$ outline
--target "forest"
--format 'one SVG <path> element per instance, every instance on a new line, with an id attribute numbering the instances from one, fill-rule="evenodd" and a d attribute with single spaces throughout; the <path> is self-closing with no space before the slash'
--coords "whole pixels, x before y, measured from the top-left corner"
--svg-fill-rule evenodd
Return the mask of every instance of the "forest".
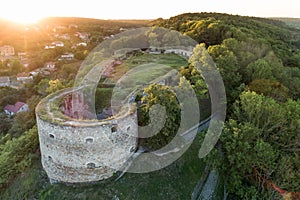
<path id="1" fill-rule="evenodd" d="M 207 161 L 223 172 L 224 178 L 229 191 L 230 199 L 267 199 L 274 198 L 274 187 L 270 186 L 270 182 L 285 190 L 281 195 L 286 196 L 299 195 L 300 179 L 299 147 L 300 137 L 299 127 L 300 123 L 300 103 L 299 99 L 300 95 L 300 34 L 299 30 L 280 21 L 269 19 L 254 18 L 211 13 L 192 13 L 176 16 L 166 20 L 159 19 L 155 21 L 154 25 L 161 26 L 178 31 L 191 37 L 204 45 L 216 64 L 223 78 L 226 90 L 227 100 L 227 118 L 223 132 L 219 141 L 224 156 L 220 157 L 216 152 L 208 154 Z M 193 75 L 193 66 L 189 66 L 189 71 Z"/>
<path id="2" fill-rule="evenodd" d="M 63 25 L 78 24 L 80 31 L 87 31 L 92 33 L 90 50 L 102 41 L 103 37 L 119 32 L 120 27 L 131 28 L 145 26 L 162 27 L 180 32 L 196 40 L 200 44 L 193 50 L 196 55 L 205 49 L 213 59 L 223 79 L 227 97 L 227 116 L 222 134 L 216 146 L 204 160 L 206 164 L 210 165 L 222 174 L 228 193 L 228 199 L 291 199 L 299 195 L 300 181 L 300 45 L 300 30 L 281 20 L 240 16 L 215 13 L 187 13 L 166 19 L 160 18 L 151 22 L 146 21 L 118 22 L 111 28 L 112 22 L 104 20 L 84 19 L 60 19 Z M 4 87 L 0 88 L 0 104 L 1 108 L 9 102 L 18 100 L 27 101 L 31 112 L 19 113 L 13 118 L 8 118 L 1 113 L 0 134 L 0 199 L 11 199 L 12 194 L 19 193 L 18 199 L 50 199 L 59 186 L 49 186 L 46 182 L 45 174 L 39 165 L 40 160 L 37 131 L 35 120 L 34 108 L 41 98 L 51 93 L 71 85 L 83 58 L 76 63 L 61 63 L 57 71 L 48 76 L 38 76 L 22 90 L 14 90 Z M 194 88 L 199 99 L 210 96 L 205 87 L 204 79 L 190 60 L 187 65 L 180 68 L 180 74 L 186 78 Z M 170 94 L 167 88 L 153 85 L 146 89 L 151 95 L 144 101 L 149 102 L 155 98 L 167 105 Z M 38 65 L 39 52 L 44 43 L 49 40 L 45 31 L 40 36 L 38 42 L 28 42 L 33 45 L 31 49 Z M 170 132 L 178 128 L 178 119 L 175 115 L 168 123 L 169 129 L 164 129 L 164 134 L 171 138 Z M 14 37 L 22 40 L 17 33 L 3 39 L 10 41 Z M 173 101 L 168 108 L 175 113 L 179 112 L 177 107 L 171 108 Z M 146 105 L 141 114 L 145 115 L 151 105 Z M 56 23 L 58 19 L 48 19 L 47 24 Z M 159 138 L 153 142 L 167 141 L 171 139 Z M 201 143 L 204 138 L 199 138 L 196 142 Z M 150 141 L 150 147 L 157 145 Z M 151 199 L 150 193 L 145 199 Z M 8 31 L 17 29 L 13 26 Z M 21 180 L 22 186 L 16 184 Z M 1 35 L 8 35 L 2 31 Z M 167 97 L 161 96 L 163 92 Z M 68 188 L 69 193 L 73 190 Z M 87 194 L 89 189 L 83 193 Z"/>

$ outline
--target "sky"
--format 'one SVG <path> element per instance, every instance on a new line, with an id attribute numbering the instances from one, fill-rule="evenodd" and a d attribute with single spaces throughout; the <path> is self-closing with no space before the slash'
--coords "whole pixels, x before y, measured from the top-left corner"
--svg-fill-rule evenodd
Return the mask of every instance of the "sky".
<path id="1" fill-rule="evenodd" d="M 51 16 L 70 17 L 80 17 L 104 19 L 155 19 L 160 17 L 165 18 L 188 12 L 214 12 L 243 15 L 246 16 L 269 17 L 289 17 L 300 18 L 300 0 L 126 0 L 106 0 L 104 1 L 96 0 L 15 0 L 6 0 L 1 3 L 1 8 L 0 17 L 18 22 L 34 22 L 42 18 Z"/>

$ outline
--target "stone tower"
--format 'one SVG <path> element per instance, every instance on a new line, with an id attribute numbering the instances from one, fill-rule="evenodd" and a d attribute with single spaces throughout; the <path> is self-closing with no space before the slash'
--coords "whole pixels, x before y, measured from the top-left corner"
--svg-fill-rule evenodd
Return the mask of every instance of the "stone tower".
<path id="1" fill-rule="evenodd" d="M 66 115 L 61 111 L 60 106 L 62 99 L 74 92 L 74 89 L 69 89 L 60 91 L 45 98 L 40 102 L 36 109 L 36 113 L 41 153 L 42 164 L 50 180 L 69 183 L 92 182 L 102 180 L 110 177 L 123 166 L 128 159 L 132 156 L 137 147 L 137 117 L 135 104 L 129 104 L 117 114 L 107 119 L 101 120 L 85 120 L 72 118 Z"/>

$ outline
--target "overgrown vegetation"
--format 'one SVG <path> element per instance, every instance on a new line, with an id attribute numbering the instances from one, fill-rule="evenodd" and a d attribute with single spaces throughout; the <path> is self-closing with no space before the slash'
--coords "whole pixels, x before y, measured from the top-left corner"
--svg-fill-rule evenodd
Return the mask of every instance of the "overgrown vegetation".
<path id="1" fill-rule="evenodd" d="M 299 100 L 300 94 L 299 90 L 300 80 L 300 50 L 298 45 L 299 39 L 299 30 L 292 28 L 280 21 L 268 19 L 253 18 L 212 13 L 193 13 L 184 14 L 165 20 L 156 20 L 156 25 L 179 31 L 190 36 L 205 46 L 215 62 L 222 76 L 226 89 L 229 110 L 225 127 L 219 143 L 225 157 L 220 157 L 216 148 L 206 160 L 210 163 L 215 163 L 215 167 L 223 172 L 231 198 L 242 199 L 264 199 L 275 198 L 272 187 L 267 183 L 271 182 L 288 191 L 297 191 L 300 187 L 299 151 L 300 133 L 299 110 L 300 104 Z"/>

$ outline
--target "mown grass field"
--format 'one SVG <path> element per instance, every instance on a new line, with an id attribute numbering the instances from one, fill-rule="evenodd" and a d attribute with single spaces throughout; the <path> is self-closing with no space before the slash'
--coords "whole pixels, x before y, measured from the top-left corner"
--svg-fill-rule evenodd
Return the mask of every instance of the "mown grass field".
<path id="1" fill-rule="evenodd" d="M 127 72 L 132 69 L 138 66 L 148 64 L 156 64 L 165 65 L 178 70 L 182 66 L 186 66 L 187 62 L 184 58 L 179 56 L 175 54 L 161 54 L 157 55 L 149 54 L 140 54 L 142 55 L 132 56 L 127 59 L 120 65 L 115 68 L 115 72 L 113 73 L 111 77 L 111 81 L 115 82 Z M 151 76 L 151 74 L 146 74 L 145 72 L 145 76 Z"/>

